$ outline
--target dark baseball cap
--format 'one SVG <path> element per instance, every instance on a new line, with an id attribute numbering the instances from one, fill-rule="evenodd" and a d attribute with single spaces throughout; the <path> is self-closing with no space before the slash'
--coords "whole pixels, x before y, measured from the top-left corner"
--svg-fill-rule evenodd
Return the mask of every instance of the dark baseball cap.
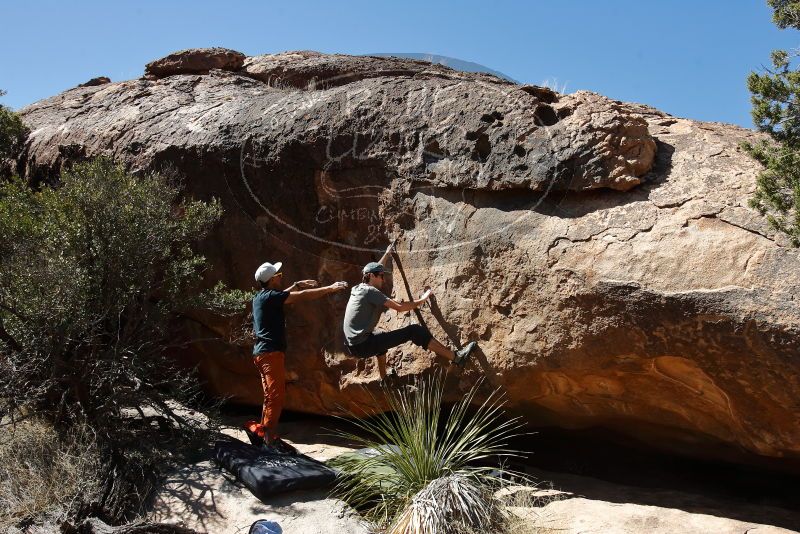
<path id="1" fill-rule="evenodd" d="M 376 274 L 385 272 L 385 269 L 383 265 L 377 262 L 370 262 L 362 269 L 362 273 L 365 274 L 371 273 Z"/>

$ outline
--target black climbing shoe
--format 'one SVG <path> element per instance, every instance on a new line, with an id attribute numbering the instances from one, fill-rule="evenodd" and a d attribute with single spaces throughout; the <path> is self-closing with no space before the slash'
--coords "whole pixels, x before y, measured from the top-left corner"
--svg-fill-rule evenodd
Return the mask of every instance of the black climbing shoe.
<path id="1" fill-rule="evenodd" d="M 393 388 L 399 386 L 399 377 L 396 371 L 393 367 L 387 367 L 386 373 L 386 377 L 380 380 L 380 386 L 386 388 Z"/>
<path id="2" fill-rule="evenodd" d="M 476 348 L 477 344 L 475 341 L 472 341 L 459 350 L 455 353 L 455 358 L 453 361 L 454 364 L 459 366 L 459 367 L 463 368 L 472 351 Z"/>
<path id="3" fill-rule="evenodd" d="M 277 437 L 268 444 L 265 443 L 261 448 L 265 451 L 274 454 L 289 456 L 299 455 L 299 453 L 296 448 Z"/>

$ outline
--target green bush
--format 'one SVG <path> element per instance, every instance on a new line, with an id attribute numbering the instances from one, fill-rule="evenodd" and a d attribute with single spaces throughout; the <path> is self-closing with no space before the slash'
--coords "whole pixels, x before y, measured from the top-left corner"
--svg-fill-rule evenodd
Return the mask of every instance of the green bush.
<path id="1" fill-rule="evenodd" d="M 0 183 L 0 417 L 7 419 L 31 412 L 51 423 L 59 431 L 86 424 L 95 434 L 107 469 L 117 471 L 104 496 L 107 516 L 123 515 L 137 507 L 146 494 L 141 485 L 152 487 L 154 473 L 195 439 L 205 439 L 209 422 L 200 421 L 183 407 L 195 400 L 199 387 L 192 374 L 172 364 L 167 354 L 172 342 L 176 317 L 184 310 L 201 306 L 224 311 L 243 311 L 246 294 L 219 289 L 204 294 L 199 291 L 206 260 L 192 248 L 221 217 L 220 203 L 183 200 L 179 187 L 160 175 L 133 176 L 106 158 L 76 165 L 62 176 L 58 187 L 34 190 L 18 179 Z"/>
<path id="2" fill-rule="evenodd" d="M 94 422 L 118 420 L 124 408 L 150 405 L 163 411 L 166 398 L 162 388 L 172 385 L 170 372 L 162 375 L 170 315 L 190 303 L 204 262 L 189 246 L 204 235 L 221 214 L 218 203 L 178 203 L 178 190 L 157 176 L 134 177 L 105 159 L 77 166 L 62 177 L 60 188 L 34 191 L 18 180 L 0 187 L 0 331 L 8 374 L 2 379 L 2 397 L 13 406 L 28 405 L 60 422 L 75 414 Z"/>
<path id="3" fill-rule="evenodd" d="M 26 130 L 19 116 L 7 107 L 0 105 L 0 159 L 7 158 L 13 158 L 19 151 L 25 139 Z M 4 95 L 4 91 L 0 90 L 0 97 Z"/>

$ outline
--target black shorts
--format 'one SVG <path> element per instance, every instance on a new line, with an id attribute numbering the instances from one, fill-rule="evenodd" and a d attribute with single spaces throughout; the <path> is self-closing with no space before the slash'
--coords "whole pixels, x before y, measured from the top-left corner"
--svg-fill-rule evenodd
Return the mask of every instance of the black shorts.
<path id="1" fill-rule="evenodd" d="M 365 358 L 386 353 L 389 348 L 395 347 L 409 341 L 422 348 L 426 348 L 433 337 L 431 333 L 423 326 L 416 324 L 412 324 L 394 331 L 386 332 L 371 333 L 367 339 L 355 345 L 349 345 L 346 341 L 345 344 L 351 355 L 360 358 Z"/>

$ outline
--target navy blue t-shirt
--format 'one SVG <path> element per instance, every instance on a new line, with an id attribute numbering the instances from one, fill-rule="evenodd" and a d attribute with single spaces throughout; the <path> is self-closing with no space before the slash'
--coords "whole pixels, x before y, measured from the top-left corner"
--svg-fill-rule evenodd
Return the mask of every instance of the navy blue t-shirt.
<path id="1" fill-rule="evenodd" d="M 268 352 L 277 351 L 286 352 L 286 339 L 285 320 L 283 306 L 286 299 L 289 295 L 289 291 L 280 291 L 269 289 L 258 291 L 253 298 L 253 326 L 256 339 L 253 350 L 253 355 Z"/>

